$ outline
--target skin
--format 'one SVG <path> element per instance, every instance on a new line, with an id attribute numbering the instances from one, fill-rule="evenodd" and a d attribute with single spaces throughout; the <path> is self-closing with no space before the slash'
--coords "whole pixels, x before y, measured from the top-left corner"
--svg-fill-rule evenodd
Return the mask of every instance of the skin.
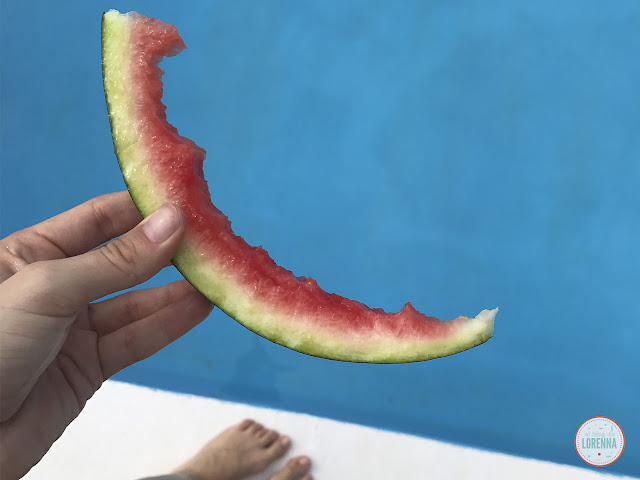
<path id="1" fill-rule="evenodd" d="M 285 436 L 280 435 L 277 431 L 268 429 L 251 419 L 246 419 L 238 424 L 228 428 L 210 441 L 191 459 L 174 471 L 178 478 L 193 480 L 239 480 L 263 471 L 272 463 L 283 456 L 290 447 L 290 440 Z M 309 472 L 311 462 L 307 456 L 292 457 L 278 472 L 269 477 L 269 480 L 313 480 Z"/>
<path id="2" fill-rule="evenodd" d="M 132 291 L 98 302 L 102 297 L 143 283 L 168 265 L 184 234 L 185 215 L 178 207 L 169 205 L 163 207 L 143 221 L 126 190 L 100 196 L 43 222 L 12 234 L 0 241 L 0 469 L 3 479 L 19 478 L 28 472 L 46 453 L 105 380 L 124 368 L 148 357 L 185 334 L 208 316 L 213 308 L 212 304 L 184 280 L 159 287 Z M 226 434 L 235 446 L 247 440 L 249 445 L 258 445 L 238 426 L 236 434 Z M 158 228 L 151 229 L 151 219 L 159 220 L 161 210 L 169 214 L 159 223 L 165 226 L 163 236 Z M 194 478 L 215 479 L 204 470 Z M 302 478 L 306 470 L 300 475 L 281 478 Z M 281 457 L 285 450 L 274 448 Z"/>

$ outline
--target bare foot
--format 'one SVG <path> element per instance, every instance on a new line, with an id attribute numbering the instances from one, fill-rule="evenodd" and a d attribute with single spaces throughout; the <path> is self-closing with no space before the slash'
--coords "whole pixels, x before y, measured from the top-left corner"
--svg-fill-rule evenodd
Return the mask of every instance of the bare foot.
<path id="1" fill-rule="evenodd" d="M 262 471 L 275 460 L 282 457 L 290 447 L 290 441 L 288 437 L 281 435 L 276 431 L 267 429 L 253 420 L 245 419 L 240 423 L 228 428 L 210 441 L 193 457 L 173 472 L 193 480 L 240 480 Z M 272 476 L 270 480 L 308 480 L 312 477 L 302 477 L 309 470 L 310 460 L 306 457 L 297 457 L 290 460 L 283 469 Z M 300 464 L 301 459 L 308 462 Z"/>

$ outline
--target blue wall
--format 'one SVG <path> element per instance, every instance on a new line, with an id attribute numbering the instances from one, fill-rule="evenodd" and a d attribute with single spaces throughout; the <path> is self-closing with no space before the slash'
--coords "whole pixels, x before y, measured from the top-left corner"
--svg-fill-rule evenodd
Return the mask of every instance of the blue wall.
<path id="1" fill-rule="evenodd" d="M 121 380 L 327 416 L 475 446 L 583 466 L 572 445 L 577 427 L 590 416 L 605 415 L 619 422 L 628 442 L 622 457 L 605 471 L 640 474 L 639 363 L 640 221 L 640 4 L 635 0 L 612 2 L 437 1 L 261 2 L 199 1 L 180 8 L 176 2 L 76 2 L 60 7 L 45 1 L 2 2 L 2 125 L 0 233 L 4 235 L 44 219 L 99 194 L 124 188 L 113 152 L 102 89 L 100 61 L 100 15 L 105 9 L 135 10 L 176 24 L 189 49 L 163 64 L 169 120 L 209 152 L 205 170 L 215 204 L 231 217 L 235 230 L 253 244 L 262 244 L 277 261 L 297 273 L 315 277 L 323 288 L 395 311 L 410 299 L 419 310 L 446 319 L 499 306 L 494 339 L 479 347 L 452 357 L 411 365 L 368 365 L 340 363 L 301 355 L 259 338 L 216 310 L 204 324 L 165 351 L 117 376 Z M 175 271 L 165 271 L 150 283 L 157 285 L 179 278 Z"/>

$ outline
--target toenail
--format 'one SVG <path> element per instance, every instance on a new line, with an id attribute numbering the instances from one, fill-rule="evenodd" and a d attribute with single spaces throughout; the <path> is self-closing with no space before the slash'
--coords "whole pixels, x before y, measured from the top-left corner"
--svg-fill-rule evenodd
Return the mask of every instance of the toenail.
<path id="1" fill-rule="evenodd" d="M 305 457 L 298 459 L 298 464 L 303 467 L 307 467 L 310 463 L 310 462 L 309 458 Z"/>
<path id="2" fill-rule="evenodd" d="M 282 438 L 281 436 L 280 442 L 282 445 L 286 447 L 287 446 L 290 444 L 290 440 L 289 437 L 285 436 L 283 436 Z"/>

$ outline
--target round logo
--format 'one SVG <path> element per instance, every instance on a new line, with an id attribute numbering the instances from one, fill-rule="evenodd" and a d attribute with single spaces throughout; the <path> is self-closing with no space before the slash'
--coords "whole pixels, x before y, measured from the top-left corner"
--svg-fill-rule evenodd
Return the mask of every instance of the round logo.
<path id="1" fill-rule="evenodd" d="M 586 420 L 578 429 L 575 436 L 575 445 L 577 453 L 587 464 L 598 467 L 608 466 L 617 460 L 623 452 L 625 440 L 623 432 L 619 425 L 614 421 L 606 417 L 598 416 Z"/>

